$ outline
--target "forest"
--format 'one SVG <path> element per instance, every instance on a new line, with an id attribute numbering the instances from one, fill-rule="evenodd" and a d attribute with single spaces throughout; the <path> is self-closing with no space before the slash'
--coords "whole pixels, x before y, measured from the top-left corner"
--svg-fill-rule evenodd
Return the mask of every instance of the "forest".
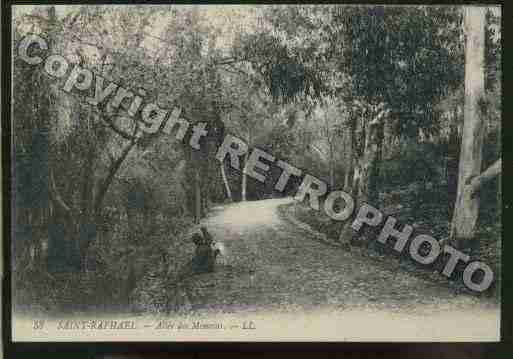
<path id="1" fill-rule="evenodd" d="M 501 222 L 502 195 L 501 184 L 501 8 L 441 6 L 270 6 L 222 6 L 79 5 L 15 7 L 12 28 L 12 193 L 13 209 L 12 248 L 13 302 L 15 311 L 50 313 L 73 311 L 175 311 L 193 302 L 188 269 L 202 239 L 193 235 L 221 208 L 295 196 L 306 173 L 324 182 L 330 190 L 340 189 L 350 193 L 357 206 L 368 203 L 405 224 L 488 264 L 495 273 L 496 284 L 481 296 L 500 298 Z M 351 221 L 336 221 L 309 206 L 307 201 L 297 201 L 278 207 L 279 216 L 304 225 L 341 251 L 392 267 L 399 260 L 398 269 L 468 294 L 458 278 L 448 281 L 402 256 L 396 258 L 375 240 L 374 228 L 356 234 L 350 227 Z M 33 50 L 40 56 L 59 55 L 68 60 L 68 75 L 76 65 L 93 71 L 98 87 L 113 83 L 131 92 L 129 101 L 119 100 L 116 106 L 93 105 L 85 99 L 96 95 L 94 86 L 84 91 L 66 91 L 66 76 L 50 77 L 43 64 L 28 64 L 16 49 L 28 34 L 42 36 L 49 48 Z M 275 186 L 282 172 L 275 164 L 262 182 L 230 165 L 230 157 L 216 158 L 217 149 L 229 135 L 240 139 L 251 149 L 261 149 L 299 171 L 280 192 Z M 180 119 L 190 124 L 189 129 L 175 136 L 161 126 L 150 132 L 143 129 L 149 125 L 135 100 L 168 109 L 181 108 Z M 198 147 L 190 146 L 196 124 L 206 124 Z M 234 259 L 229 265 L 231 275 L 238 276 L 247 269 Z M 212 302 L 206 284 L 202 287 L 201 304 Z M 224 288 L 230 276 L 212 282 Z M 254 257 L 262 256 L 266 249 L 254 248 Z M 248 161 L 249 150 L 240 159 L 242 168 Z M 214 228 L 214 239 L 222 240 Z"/>

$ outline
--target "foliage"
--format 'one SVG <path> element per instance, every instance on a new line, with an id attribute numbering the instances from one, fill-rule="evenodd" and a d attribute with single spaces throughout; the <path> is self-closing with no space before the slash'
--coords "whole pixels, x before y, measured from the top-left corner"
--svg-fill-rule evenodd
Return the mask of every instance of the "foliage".
<path id="1" fill-rule="evenodd" d="M 193 250 L 186 236 L 194 224 L 208 213 L 211 205 L 227 200 L 219 162 L 215 158 L 216 151 L 227 132 L 242 138 L 251 149 L 257 147 L 341 189 L 364 159 L 370 136 L 369 122 L 377 116 L 372 110 L 382 105 L 387 112 L 378 130 L 377 155 L 372 165 L 385 204 L 392 197 L 418 203 L 407 208 L 411 215 L 426 209 L 445 217 L 449 206 L 447 158 L 456 155 L 451 147 L 451 134 L 460 138 L 464 98 L 464 39 L 459 8 L 435 6 L 268 6 L 230 11 L 224 20 L 213 10 L 199 7 L 157 6 L 87 6 L 68 6 L 66 11 L 57 11 L 55 6 L 41 6 L 15 17 L 13 29 L 13 49 L 27 32 L 44 35 L 53 51 L 70 59 L 70 67 L 79 64 L 143 97 L 145 103 L 154 102 L 167 109 L 178 106 L 192 126 L 205 121 L 208 133 L 201 141 L 200 151 L 189 147 L 190 131 L 182 142 L 161 133 L 138 140 L 129 139 L 141 131 L 136 121 L 126 121 L 127 109 L 94 108 L 59 90 L 63 82 L 43 75 L 41 66 L 27 65 L 13 52 L 13 154 L 16 208 L 14 273 L 21 289 L 16 300 L 21 307 L 40 297 L 48 298 L 41 310 L 50 310 L 62 296 L 78 302 L 92 293 L 86 284 L 105 295 L 94 299 L 96 305 L 112 305 L 124 298 L 140 310 L 157 310 L 164 297 L 181 295 L 165 287 L 166 277 L 177 274 Z M 500 14 L 490 10 L 487 16 L 486 95 L 482 102 L 486 118 L 486 135 L 483 167 L 490 165 L 501 154 L 501 80 Z M 495 257 L 494 241 L 497 237 L 497 192 L 501 191 L 497 180 L 483 189 L 482 228 L 487 234 L 487 247 Z M 273 167 L 265 184 L 248 178 L 247 187 L 249 200 L 279 196 L 273 185 L 282 172 Z M 241 173 L 226 166 L 227 183 L 238 200 L 242 191 Z M 306 213 L 304 219 L 335 238 L 340 231 L 339 227 Z M 293 195 L 301 179 L 294 178 L 285 195 Z M 150 270 L 138 258 L 151 258 L 157 265 Z M 64 274 L 46 264 L 64 261 Z M 446 222 L 438 217 L 433 225 L 442 233 Z M 438 202 L 422 204 L 421 198 Z"/>

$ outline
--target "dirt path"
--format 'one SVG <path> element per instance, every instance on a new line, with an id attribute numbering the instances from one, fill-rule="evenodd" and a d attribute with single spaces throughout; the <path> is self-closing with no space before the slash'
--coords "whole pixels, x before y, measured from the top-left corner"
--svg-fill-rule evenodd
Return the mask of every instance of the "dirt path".
<path id="1" fill-rule="evenodd" d="M 414 276 L 403 270 L 396 271 L 379 266 L 370 259 L 355 255 L 314 240 L 309 233 L 296 227 L 279 216 L 278 207 L 291 201 L 291 199 L 272 199 L 268 200 L 240 203 L 214 208 L 211 215 L 202 222 L 225 248 L 225 252 L 215 273 L 199 275 L 190 279 L 188 284 L 192 308 L 199 310 L 231 312 L 261 310 L 283 311 L 308 310 L 331 308 L 338 311 L 348 309 L 354 310 L 358 308 L 417 313 L 463 310 L 489 310 L 491 306 L 473 297 L 462 295 L 456 296 L 449 288 Z"/>

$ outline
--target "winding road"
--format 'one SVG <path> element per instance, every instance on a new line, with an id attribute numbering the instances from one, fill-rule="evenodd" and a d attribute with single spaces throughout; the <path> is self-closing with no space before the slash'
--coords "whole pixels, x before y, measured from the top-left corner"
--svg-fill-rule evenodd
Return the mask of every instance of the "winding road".
<path id="1" fill-rule="evenodd" d="M 467 295 L 456 295 L 450 287 L 418 277 L 402 269 L 389 268 L 366 257 L 345 251 L 315 240 L 313 234 L 297 227 L 281 215 L 277 207 L 290 203 L 293 199 L 271 199 L 267 200 L 243 202 L 213 208 L 209 216 L 202 222 L 223 248 L 224 255 L 220 257 L 215 273 L 193 276 L 187 283 L 191 310 L 212 313 L 286 313 L 294 315 L 321 311 L 330 317 L 352 314 L 359 323 L 371 314 L 368 330 L 381 322 L 390 324 L 390 318 L 404 322 L 402 326 L 406 333 L 394 332 L 401 338 L 408 334 L 419 336 L 415 331 L 420 330 L 429 338 L 446 335 L 450 338 L 492 340 L 498 336 L 500 309 L 493 301 L 480 299 Z M 411 323 L 418 323 L 409 330 Z"/>
<path id="2" fill-rule="evenodd" d="M 454 292 L 450 288 L 418 277 L 403 270 L 386 269 L 369 259 L 316 241 L 311 233 L 298 228 L 280 215 L 278 207 L 292 202 L 292 198 L 242 202 L 214 208 L 211 215 L 202 222 L 224 248 L 216 273 L 202 276 L 221 280 L 219 291 L 215 291 L 216 299 L 210 298 L 209 302 L 213 305 L 219 304 L 259 306 L 280 308 L 290 305 L 308 308 L 318 306 L 352 307 L 363 306 L 390 308 L 399 307 L 403 310 L 409 308 L 416 309 L 420 304 L 428 305 L 471 306 L 475 308 L 481 304 L 477 298 L 461 295 L 456 300 Z M 228 275 L 231 280 L 225 280 Z"/>

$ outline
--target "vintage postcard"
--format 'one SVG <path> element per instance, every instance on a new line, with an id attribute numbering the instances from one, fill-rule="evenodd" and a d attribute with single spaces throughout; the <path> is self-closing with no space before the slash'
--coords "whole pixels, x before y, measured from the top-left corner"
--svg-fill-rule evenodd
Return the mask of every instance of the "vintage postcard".
<path id="1" fill-rule="evenodd" d="M 10 154 L 11 168 L 2 169 L 11 182 L 10 283 L 12 338 L 13 342 L 224 342 L 469 341 L 492 342 L 501 340 L 501 77 L 501 6 L 270 5 L 12 5 Z"/>

